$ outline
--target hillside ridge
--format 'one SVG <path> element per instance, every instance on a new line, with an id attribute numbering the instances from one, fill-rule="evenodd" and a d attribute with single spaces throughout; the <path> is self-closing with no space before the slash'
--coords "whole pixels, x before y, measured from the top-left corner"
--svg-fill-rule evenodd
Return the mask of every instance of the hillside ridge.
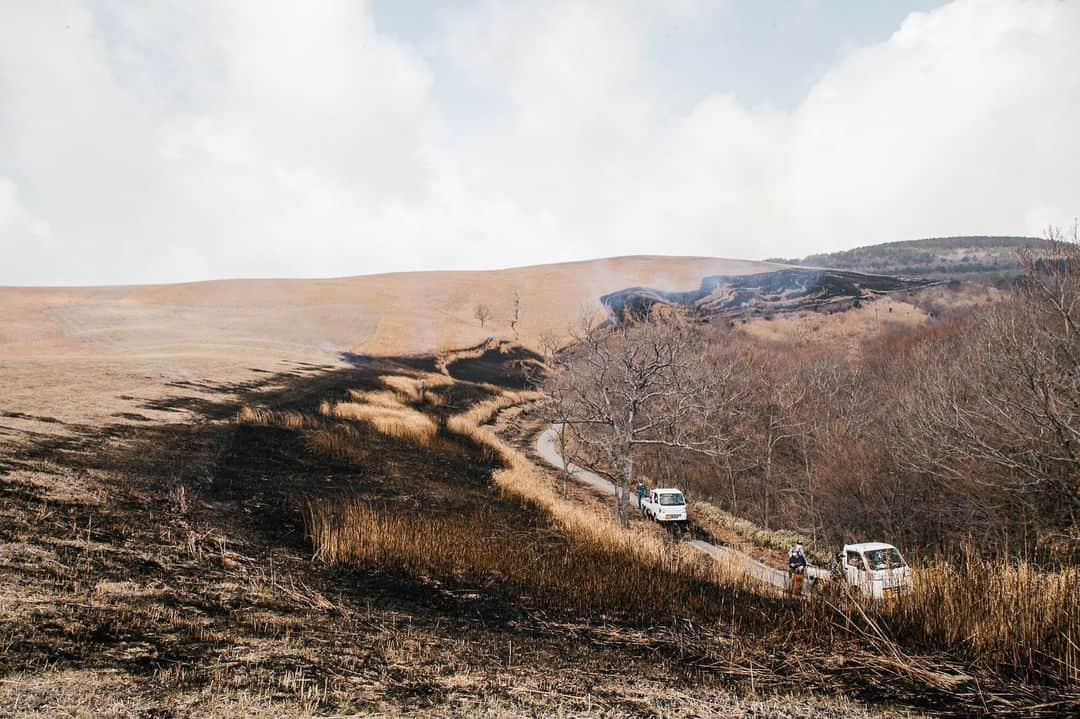
<path id="1" fill-rule="evenodd" d="M 925 276 L 940 278 L 996 273 L 1001 274 L 1016 274 L 1022 266 L 1017 252 L 1026 247 L 1038 253 L 1045 252 L 1051 244 L 1048 240 L 1035 237 L 975 235 L 970 236 L 953 236 L 896 241 L 862 246 L 828 253 L 816 253 L 800 258 L 774 258 L 766 261 L 790 265 L 851 270 L 868 273 Z"/>

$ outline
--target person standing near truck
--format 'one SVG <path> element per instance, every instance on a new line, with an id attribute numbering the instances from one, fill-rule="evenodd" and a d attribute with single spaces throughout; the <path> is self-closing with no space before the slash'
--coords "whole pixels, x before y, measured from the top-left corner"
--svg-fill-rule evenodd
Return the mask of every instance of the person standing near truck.
<path id="1" fill-rule="evenodd" d="M 637 506 L 640 510 L 642 506 L 642 502 L 646 492 L 646 488 L 643 482 L 638 482 L 636 486 Z"/>
<path id="2" fill-rule="evenodd" d="M 788 552 L 789 580 L 789 587 L 792 595 L 798 596 L 802 594 L 803 588 L 803 584 L 807 563 L 804 549 L 800 540 Z"/>

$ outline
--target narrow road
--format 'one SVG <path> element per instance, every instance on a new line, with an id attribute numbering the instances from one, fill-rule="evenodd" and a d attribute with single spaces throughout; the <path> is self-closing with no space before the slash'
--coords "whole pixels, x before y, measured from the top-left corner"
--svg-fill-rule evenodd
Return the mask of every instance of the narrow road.
<path id="1" fill-rule="evenodd" d="M 748 574 L 758 580 L 781 590 L 788 590 L 788 571 L 767 565 L 742 552 L 729 547 L 714 544 L 701 540 L 692 540 L 687 544 L 719 561 L 735 561 L 741 564 Z M 545 462 L 562 471 L 564 467 L 562 459 L 558 451 L 558 425 L 554 425 L 539 434 L 536 444 L 536 451 Z M 617 489 L 612 482 L 595 473 L 570 463 L 567 469 L 573 478 L 603 494 L 614 495 Z M 829 571 L 816 567 L 807 567 L 807 577 L 814 580 L 828 577 Z"/>

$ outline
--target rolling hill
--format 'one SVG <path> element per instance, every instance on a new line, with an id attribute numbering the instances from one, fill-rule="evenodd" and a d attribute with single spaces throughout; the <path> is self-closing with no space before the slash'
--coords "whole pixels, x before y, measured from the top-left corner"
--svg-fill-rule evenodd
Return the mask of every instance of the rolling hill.
<path id="1" fill-rule="evenodd" d="M 328 279 L 231 280 L 169 285 L 93 288 L 0 288 L 0 357 L 41 357 L 78 355 L 187 354 L 251 357 L 253 352 L 331 357 L 342 351 L 387 354 L 408 353 L 471 345 L 490 335 L 509 335 L 514 291 L 520 295 L 519 339 L 533 345 L 547 332 L 562 333 L 582 312 L 599 310 L 602 295 L 640 284 L 672 291 L 697 286 L 704 275 L 739 275 L 777 269 L 769 263 L 711 258 L 642 256 L 475 272 L 415 272 Z M 480 302 L 492 308 L 492 318 L 482 328 L 472 313 Z"/>
<path id="2" fill-rule="evenodd" d="M 31 431 L 55 431 L 59 425 L 34 418 L 83 423 L 115 421 L 133 413 L 134 399 L 152 400 L 184 388 L 193 391 L 208 384 L 251 381 L 263 373 L 301 366 L 342 366 L 349 354 L 399 355 L 474 345 L 489 337 L 514 338 L 509 324 L 515 291 L 520 297 L 519 341 L 535 347 L 545 334 L 564 335 L 583 313 L 602 311 L 601 295 L 642 284 L 672 291 L 697 286 L 705 275 L 757 273 L 777 269 L 770 263 L 710 258 L 638 256 L 488 271 L 399 273 L 330 279 L 230 280 L 168 285 L 84 288 L 0 288 L 0 414 L 8 425 Z M 472 316 L 477 303 L 487 304 L 493 312 L 484 327 Z M 138 414 L 153 419 L 167 418 L 141 407 Z"/>

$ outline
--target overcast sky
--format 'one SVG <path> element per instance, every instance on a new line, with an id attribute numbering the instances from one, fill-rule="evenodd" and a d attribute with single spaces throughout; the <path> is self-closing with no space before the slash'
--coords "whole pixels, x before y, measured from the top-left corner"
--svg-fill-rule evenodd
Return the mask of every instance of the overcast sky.
<path id="1" fill-rule="evenodd" d="M 185 0 L 138 3 L 121 0 L 3 0 L 0 4 L 0 284 L 99 284 L 271 276 L 331 276 L 414 269 L 486 268 L 638 253 L 758 258 L 801 255 L 877 242 L 956 234 L 1039 234 L 1048 224 L 1069 225 L 1080 208 L 1080 3 L 1069 0 L 847 1 L 680 0 L 512 1 Z"/>

